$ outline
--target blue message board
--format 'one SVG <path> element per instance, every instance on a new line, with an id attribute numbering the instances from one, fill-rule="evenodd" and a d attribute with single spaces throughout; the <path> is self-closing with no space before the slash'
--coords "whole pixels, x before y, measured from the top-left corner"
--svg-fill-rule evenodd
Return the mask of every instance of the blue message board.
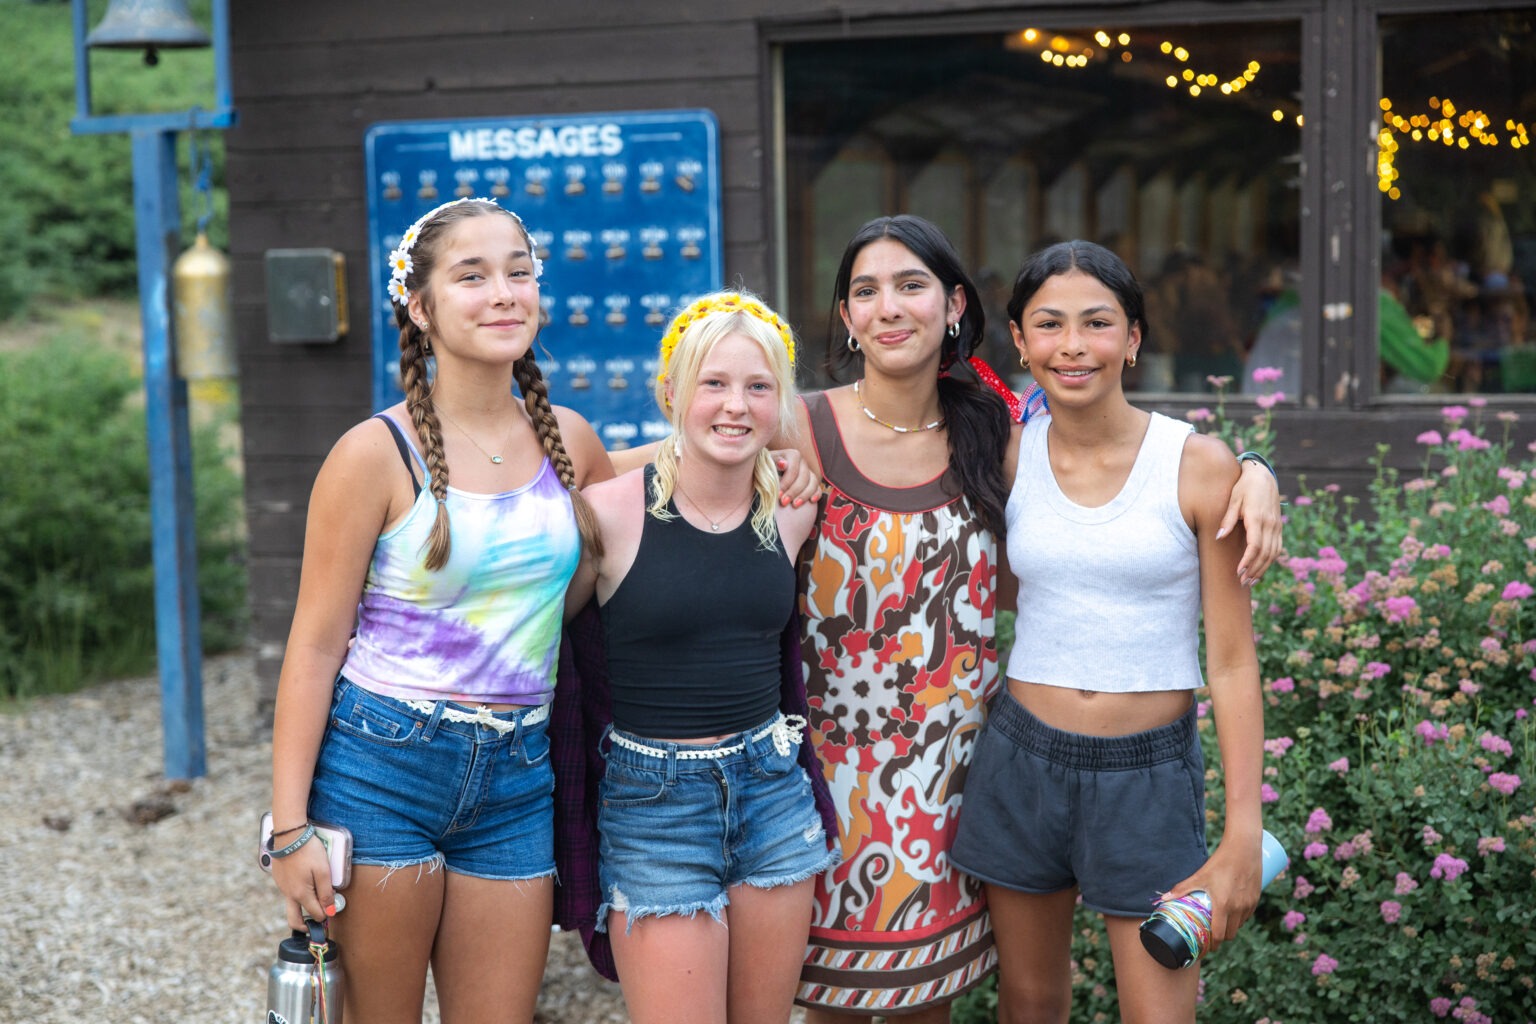
<path id="1" fill-rule="evenodd" d="M 651 397 L 659 339 L 673 312 L 700 294 L 721 288 L 723 276 L 718 123 L 707 109 L 377 123 L 366 132 L 368 218 L 373 334 L 373 404 L 379 410 L 402 399 L 398 374 L 398 332 L 387 291 L 387 258 L 406 228 L 431 208 L 460 196 L 488 196 L 517 213 L 529 229 L 544 267 L 541 283 L 542 325 L 536 350 L 554 402 L 575 408 L 592 422 L 606 446 L 616 449 L 662 437 L 669 429 Z"/>

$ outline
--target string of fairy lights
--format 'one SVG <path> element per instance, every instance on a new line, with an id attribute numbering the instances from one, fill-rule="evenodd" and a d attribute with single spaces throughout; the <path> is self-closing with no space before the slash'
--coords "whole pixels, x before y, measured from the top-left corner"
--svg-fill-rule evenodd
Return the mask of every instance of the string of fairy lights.
<path id="1" fill-rule="evenodd" d="M 1378 155 L 1377 170 L 1379 191 L 1392 200 L 1400 198 L 1396 157 L 1403 143 L 1434 144 L 1468 150 L 1474 145 L 1498 147 L 1507 136 L 1509 146 L 1516 150 L 1531 145 L 1526 125 L 1513 119 L 1505 119 L 1502 137 L 1491 118 L 1483 109 L 1460 110 L 1452 100 L 1436 96 L 1428 100 L 1428 112 L 1405 116 L 1395 110 L 1391 98 L 1381 98 L 1382 123 L 1377 134 Z M 1030 28 L 1008 35 L 1007 46 L 1020 51 L 1037 51 L 1043 63 L 1066 69 L 1080 69 L 1118 49 L 1118 61 L 1128 64 L 1136 60 L 1130 33 L 1095 30 L 1091 40 Z M 1163 79 L 1168 89 L 1181 89 L 1197 100 L 1204 95 L 1234 96 L 1255 82 L 1263 67 L 1258 60 L 1250 60 L 1240 72 L 1225 78 L 1210 70 L 1198 70 L 1192 63 L 1189 49 L 1165 38 L 1155 47 L 1159 53 L 1183 67 L 1176 67 Z M 1298 128 L 1305 124 L 1302 113 L 1290 114 L 1278 107 L 1271 111 L 1271 119 L 1278 124 L 1293 119 Z"/>
<path id="2" fill-rule="evenodd" d="M 1497 148 L 1501 143 L 1501 138 L 1487 113 L 1479 109 L 1470 109 L 1459 113 L 1453 100 L 1432 96 L 1428 102 L 1429 112 L 1406 116 L 1396 112 L 1391 98 L 1383 97 L 1380 101 L 1382 124 L 1377 134 L 1378 154 L 1377 169 L 1379 190 L 1393 201 L 1401 197 L 1395 158 L 1401 146 L 1400 138 L 1416 143 L 1434 144 L 1468 150 L 1473 144 Z M 1507 118 L 1503 124 L 1511 148 L 1518 149 L 1531 145 L 1526 125 Z"/>

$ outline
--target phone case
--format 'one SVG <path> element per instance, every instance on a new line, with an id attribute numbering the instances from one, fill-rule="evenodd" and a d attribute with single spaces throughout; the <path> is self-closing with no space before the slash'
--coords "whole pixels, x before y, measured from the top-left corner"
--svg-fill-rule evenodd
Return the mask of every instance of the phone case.
<path id="1" fill-rule="evenodd" d="M 333 888 L 342 889 L 350 882 L 352 835 L 345 827 L 313 820 L 317 838 L 326 849 L 329 861 Z M 270 811 L 262 814 L 260 822 L 257 861 L 262 870 L 270 873 L 272 860 L 271 852 L 273 823 Z"/>

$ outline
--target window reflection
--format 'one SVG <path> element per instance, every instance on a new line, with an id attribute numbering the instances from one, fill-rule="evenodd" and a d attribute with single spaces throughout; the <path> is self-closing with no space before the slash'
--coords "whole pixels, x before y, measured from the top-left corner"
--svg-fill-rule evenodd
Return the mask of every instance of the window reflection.
<path id="1" fill-rule="evenodd" d="M 1295 22 L 1109 27 L 1101 36 L 1087 29 L 792 43 L 783 51 L 789 263 L 789 310 L 814 350 L 828 315 L 829 276 L 810 271 L 835 264 L 852 229 L 850 211 L 913 212 L 933 219 L 950 234 L 987 298 L 989 329 L 986 357 L 1006 376 L 1019 373 L 1000 311 L 1020 261 L 1034 248 L 1071 236 L 1109 244 L 1131 264 L 1147 289 L 1153 329 L 1127 385 L 1145 391 L 1208 392 L 1210 376 L 1237 376 L 1299 256 L 1299 28 Z"/>
<path id="2" fill-rule="evenodd" d="M 1382 288 L 1381 380 L 1384 393 L 1487 392 L 1536 392 L 1536 337 L 1529 312 L 1536 287 L 1536 170 L 1525 131 L 1536 115 L 1531 68 L 1536 67 L 1536 11 L 1523 10 L 1382 17 L 1380 21 L 1381 122 L 1378 140 L 1378 185 L 1381 194 Z"/>

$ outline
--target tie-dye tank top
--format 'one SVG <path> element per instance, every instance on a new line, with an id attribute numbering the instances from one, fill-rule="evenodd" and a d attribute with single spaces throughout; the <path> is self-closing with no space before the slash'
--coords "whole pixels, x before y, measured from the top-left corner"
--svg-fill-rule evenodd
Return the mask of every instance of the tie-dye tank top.
<path id="1" fill-rule="evenodd" d="M 449 487 L 446 500 L 451 530 L 451 555 L 442 570 L 428 571 L 423 564 L 426 542 L 435 517 L 436 500 L 424 486 L 403 521 L 378 538 L 359 607 L 357 635 L 342 672 L 348 679 L 369 690 L 396 698 L 467 702 L 542 704 L 552 700 L 562 622 L 564 593 L 580 558 L 580 541 L 570 497 L 547 457 L 532 480 L 518 489 L 498 494 L 476 494 Z M 410 454 L 421 463 L 414 444 Z"/>

